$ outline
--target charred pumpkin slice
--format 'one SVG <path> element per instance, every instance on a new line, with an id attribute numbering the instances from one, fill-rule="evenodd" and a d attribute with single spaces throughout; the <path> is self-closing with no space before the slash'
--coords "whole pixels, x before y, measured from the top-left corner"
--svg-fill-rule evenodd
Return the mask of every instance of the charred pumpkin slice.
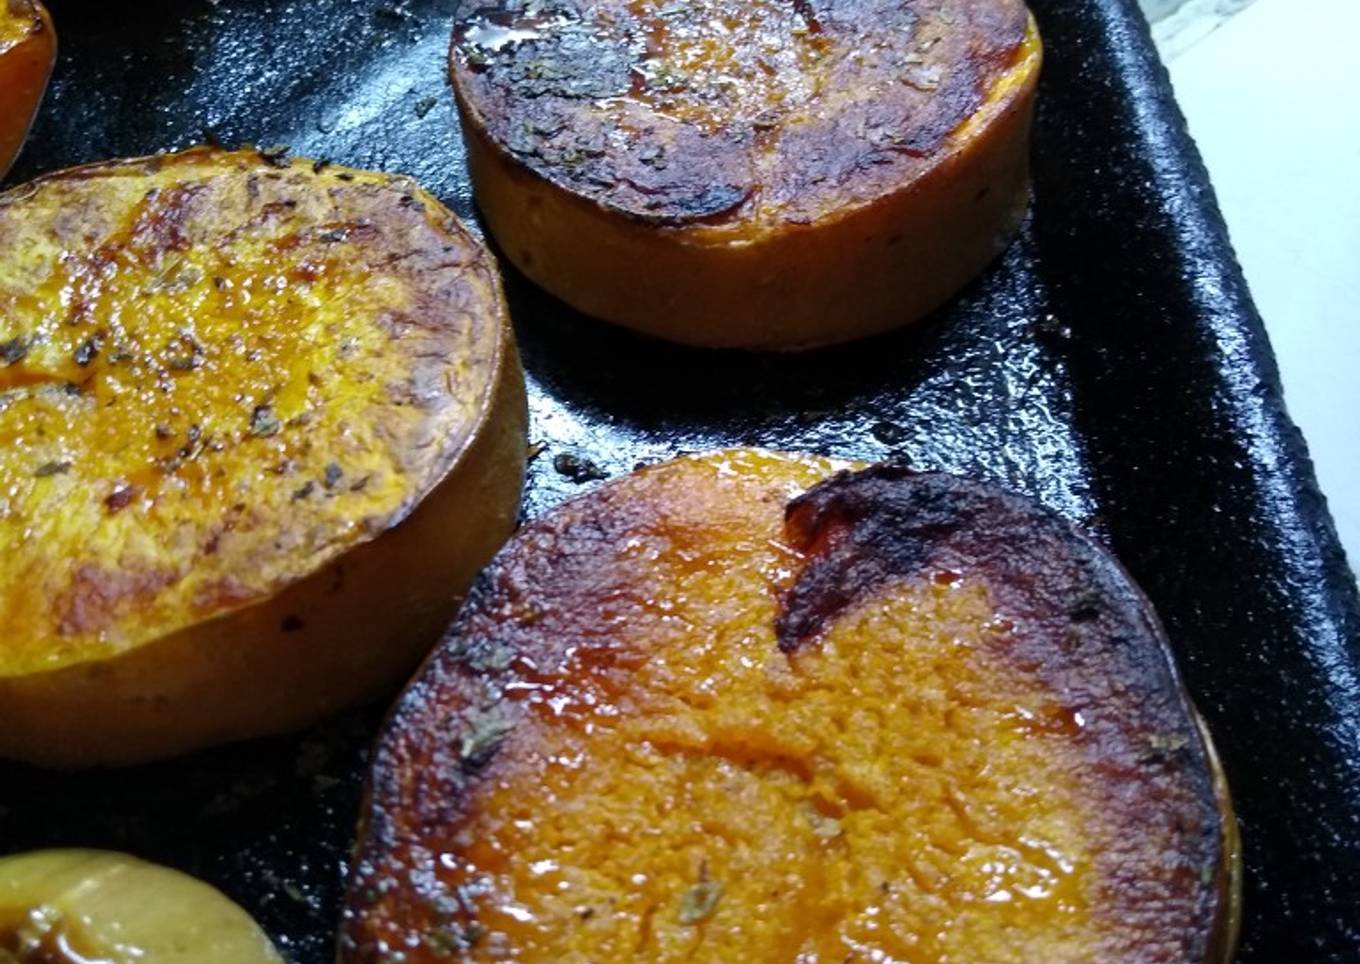
<path id="1" fill-rule="evenodd" d="M 446 628 L 468 583 L 513 528 L 522 478 L 525 423 L 523 384 L 493 259 L 445 208 L 407 179 L 261 155 L 200 149 L 177 155 L 99 165 L 56 174 L 0 196 L 0 546 L 0 755 L 52 764 L 121 763 L 296 726 L 399 685 Z"/>
<path id="2" fill-rule="evenodd" d="M 485 0 L 462 5 L 451 61 L 478 203 L 505 255 L 531 279 L 586 313 L 670 340 L 715 347 L 794 348 L 853 339 L 910 322 L 951 296 L 1002 249 L 1021 219 L 1028 196 L 1028 135 L 1042 47 L 1022 0 L 705 0 L 675 4 L 666 0 Z"/>
<path id="3" fill-rule="evenodd" d="M 36 0 L 0 0 L 0 178 L 8 171 L 26 137 L 52 71 L 56 53 L 56 36 L 48 11 Z"/>
<path id="4" fill-rule="evenodd" d="M 1231 943 L 1235 846 L 1227 794 L 1149 605 L 1111 557 L 1056 517 L 1023 500 L 958 478 L 887 468 L 836 474 L 833 463 L 745 450 L 695 457 L 644 471 L 571 502 L 521 531 L 484 574 L 453 630 L 396 707 L 376 754 L 341 937 L 341 961 L 768 961 L 1205 962 L 1223 960 Z"/>

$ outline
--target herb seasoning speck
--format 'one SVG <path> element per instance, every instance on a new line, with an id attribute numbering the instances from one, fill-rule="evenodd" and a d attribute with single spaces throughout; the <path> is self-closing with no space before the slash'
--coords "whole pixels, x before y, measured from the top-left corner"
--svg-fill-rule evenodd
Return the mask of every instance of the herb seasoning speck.
<path id="1" fill-rule="evenodd" d="M 35 477 L 40 478 L 46 478 L 67 473 L 73 465 L 70 461 L 50 461 L 40 466 L 34 473 Z"/>
<path id="2" fill-rule="evenodd" d="M 281 428 L 281 424 L 270 405 L 257 405 L 252 413 L 250 428 L 251 434 L 260 437 L 268 437 L 277 434 Z"/>
<path id="3" fill-rule="evenodd" d="M 0 342 L 0 361 L 7 366 L 15 364 L 24 359 L 30 350 L 27 340 L 19 336 L 4 342 Z"/>
<path id="4" fill-rule="evenodd" d="M 461 739 L 459 756 L 465 768 L 476 769 L 484 765 L 499 746 L 501 742 L 513 727 L 513 723 L 504 716 L 493 710 L 469 714 L 466 718 L 467 731 Z"/>
<path id="5" fill-rule="evenodd" d="M 712 915 L 723 893 L 723 886 L 715 881 L 704 879 L 697 884 L 689 888 L 682 897 L 679 919 L 682 924 L 691 925 L 701 922 Z"/>
<path id="6" fill-rule="evenodd" d="M 273 166 L 283 168 L 291 166 L 289 155 L 292 148 L 282 143 L 258 148 L 257 152 L 262 159 Z"/>

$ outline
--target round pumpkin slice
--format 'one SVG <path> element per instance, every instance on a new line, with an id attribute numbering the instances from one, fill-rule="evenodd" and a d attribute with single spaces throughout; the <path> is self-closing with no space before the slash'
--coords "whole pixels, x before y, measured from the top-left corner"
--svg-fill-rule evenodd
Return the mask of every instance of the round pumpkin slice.
<path id="1" fill-rule="evenodd" d="M 0 0 L 0 178 L 8 171 L 27 135 L 54 66 L 56 51 L 56 36 L 49 14 L 38 0 Z"/>
<path id="2" fill-rule="evenodd" d="M 281 153 L 197 151 L 97 165 L 53 175 L 0 195 L 0 546 L 0 755 L 48 765 L 114 764 L 150 759 L 213 743 L 286 730 L 398 687 L 447 626 L 468 583 L 513 528 L 523 475 L 526 414 L 522 380 L 494 260 L 448 211 L 408 179 L 286 159 Z"/>
<path id="3" fill-rule="evenodd" d="M 732 961 L 1218 962 L 1233 944 L 1236 843 L 1225 785 L 1148 603 L 1110 556 L 1057 517 L 1022 499 L 966 480 L 887 467 L 837 473 L 829 461 L 745 450 L 694 457 L 646 470 L 573 501 L 523 529 L 485 572 L 450 635 L 399 702 L 376 752 L 342 930 L 341 962 L 470 960 L 539 962 Z"/>
<path id="4" fill-rule="evenodd" d="M 641 0 L 487 0 L 463 5 L 453 42 L 452 65 L 477 201 L 504 254 L 531 279 L 585 313 L 667 339 L 700 346 L 791 349 L 849 340 L 909 323 L 949 298 L 1001 251 L 1019 224 L 1028 201 L 1028 139 L 1042 44 L 1022 0 Z"/>

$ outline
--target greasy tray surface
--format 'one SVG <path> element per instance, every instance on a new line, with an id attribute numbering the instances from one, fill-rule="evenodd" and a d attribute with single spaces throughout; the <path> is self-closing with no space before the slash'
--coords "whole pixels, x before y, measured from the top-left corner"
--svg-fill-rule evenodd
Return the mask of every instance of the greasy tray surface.
<path id="1" fill-rule="evenodd" d="M 526 512 L 536 514 L 590 481 L 679 451 L 726 444 L 758 444 L 872 459 L 895 455 L 920 468 L 962 471 L 1027 492 L 1107 539 L 1156 603 L 1223 754 L 1242 821 L 1248 863 L 1244 962 L 1350 960 L 1360 936 L 1360 608 L 1298 436 L 1283 415 L 1273 361 L 1133 0 L 1036 1 L 1047 50 L 1035 147 L 1035 213 L 1012 250 L 958 301 L 918 329 L 807 357 L 715 356 L 649 344 L 582 319 L 512 276 L 509 291 L 530 381 L 534 437 L 548 446 L 532 465 Z M 48 101 L 10 182 L 70 164 L 217 139 L 290 144 L 297 152 L 412 175 L 465 216 L 472 212 L 445 64 L 454 2 L 346 0 L 152 0 L 134 7 L 53 0 L 63 51 Z M 306 734 L 125 773 L 65 777 L 0 766 L 0 850 L 79 845 L 123 848 L 200 874 L 245 904 L 297 962 L 327 962 L 367 743 L 382 712 L 374 708 Z"/>

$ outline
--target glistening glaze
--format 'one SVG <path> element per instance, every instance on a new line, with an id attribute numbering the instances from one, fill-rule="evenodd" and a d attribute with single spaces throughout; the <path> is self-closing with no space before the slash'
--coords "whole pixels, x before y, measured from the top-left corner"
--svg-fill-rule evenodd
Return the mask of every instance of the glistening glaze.
<path id="1" fill-rule="evenodd" d="M 499 303 L 496 283 L 474 247 L 409 183 L 257 155 L 200 151 L 168 158 L 83 170 L 0 195 L 0 483 L 0 672 L 22 674 L 105 656 L 266 596 L 388 527 L 439 481 L 475 425 L 497 343 L 497 320 L 479 316 L 478 305 Z"/>
<path id="2" fill-rule="evenodd" d="M 1048 48 L 1036 132 L 1034 219 L 1002 262 L 925 327 L 800 360 L 663 349 L 594 325 L 511 274 L 507 285 L 531 382 L 535 440 L 546 447 L 532 465 L 525 512 L 534 517 L 583 487 L 554 469 L 554 456 L 570 454 L 613 475 L 685 451 L 746 442 L 875 460 L 894 453 L 918 467 L 962 471 L 1027 493 L 1111 538 L 1166 622 L 1192 691 L 1218 737 L 1242 818 L 1249 873 L 1242 964 L 1301 960 L 1350 964 L 1360 937 L 1353 908 L 1360 905 L 1360 706 L 1356 684 L 1360 608 L 1300 440 L 1285 415 L 1267 343 L 1141 12 L 1133 0 L 1033 0 Z M 195 143 L 212 133 L 228 144 L 288 142 L 299 153 L 412 175 L 467 219 L 475 217 L 446 64 L 452 21 L 447 0 L 300 0 L 284 5 L 242 0 L 146 0 L 137 11 L 95 0 L 64 0 L 63 56 L 46 106 L 9 184 L 77 163 Z M 364 762 L 382 707 L 297 738 L 260 743 L 125 774 L 52 775 L 0 766 L 0 836 L 10 848 L 48 846 L 75 833 L 198 871 L 242 899 L 297 962 L 328 964 Z"/>
<path id="3" fill-rule="evenodd" d="M 837 477 L 802 493 L 833 470 L 829 463 L 738 449 L 665 464 L 608 485 L 527 526 L 488 569 L 447 641 L 402 699 L 379 745 L 340 947 L 345 964 L 370 964 L 397 947 L 415 964 L 462 953 L 475 960 L 831 960 L 1206 961 L 1226 918 L 1224 832 L 1207 757 L 1156 625 L 1118 567 L 1059 520 L 1011 497 L 956 479 L 880 468 Z M 790 608 L 821 614 L 796 647 L 780 645 Z"/>
<path id="4" fill-rule="evenodd" d="M 1027 29 L 1027 8 L 1018 0 L 910 0 L 832 5 L 816 2 L 717 0 L 683 4 L 653 0 L 559 0 L 533 4 L 501 0 L 464 6 L 454 35 L 454 80 L 464 107 L 498 146 L 539 175 L 599 204 L 638 218 L 676 225 L 723 225 L 756 233 L 842 214 L 908 184 L 948 152 L 949 138 L 991 98 L 1005 96 L 1007 72 L 1037 52 L 1038 38 Z"/>

